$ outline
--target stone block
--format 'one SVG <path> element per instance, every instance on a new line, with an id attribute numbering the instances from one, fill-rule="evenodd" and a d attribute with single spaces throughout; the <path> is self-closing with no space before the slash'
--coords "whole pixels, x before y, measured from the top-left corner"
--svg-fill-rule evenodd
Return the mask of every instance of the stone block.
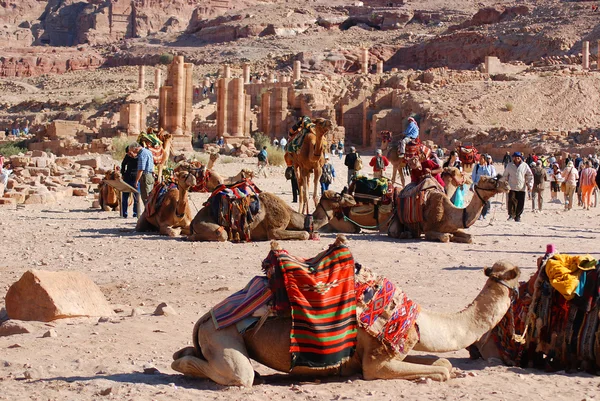
<path id="1" fill-rule="evenodd" d="M 24 202 L 24 204 L 45 204 L 50 203 L 54 199 L 52 198 L 51 198 L 49 194 L 47 194 L 33 193 L 26 196 L 26 198 Z"/>
<path id="2" fill-rule="evenodd" d="M 16 283 L 12 284 L 7 293 L 5 300 L 7 313 L 10 318 L 27 321 L 42 321 L 46 322 L 62 318 L 89 316 L 113 316 L 113 310 L 96 284 L 84 274 L 80 272 L 53 272 L 34 270 L 28 270 Z"/>
<path id="3" fill-rule="evenodd" d="M 87 196 L 88 192 L 87 189 L 79 188 L 74 188 L 73 191 L 73 196 Z"/>
<path id="4" fill-rule="evenodd" d="M 49 159 L 47 158 L 37 157 L 33 157 L 32 159 L 32 163 L 34 163 L 36 168 L 37 167 L 40 168 L 44 168 L 48 167 L 49 161 Z"/>
<path id="5" fill-rule="evenodd" d="M 46 176 L 50 176 L 50 170 L 51 169 L 47 168 L 30 167 L 26 170 L 29 170 L 29 173 L 33 176 L 41 175 Z"/>
<path id="6" fill-rule="evenodd" d="M 14 191 L 10 191 L 12 192 L 7 192 L 4 194 L 4 198 L 10 198 L 14 199 L 17 204 L 23 204 L 26 198 L 25 194 L 23 193 L 18 192 Z"/>
<path id="7" fill-rule="evenodd" d="M 32 333 L 32 328 L 28 324 L 18 320 L 8 320 L 0 325 L 0 337 L 21 334 Z"/>
<path id="8" fill-rule="evenodd" d="M 79 160 L 77 163 L 81 166 L 89 166 L 95 169 L 99 167 L 101 162 L 101 161 L 100 157 L 96 157 L 96 158 L 84 160 Z"/>
<path id="9" fill-rule="evenodd" d="M 12 205 L 16 205 L 17 203 L 15 199 L 11 198 L 0 198 L 0 205 L 8 205 L 8 206 Z"/>
<path id="10" fill-rule="evenodd" d="M 70 158 L 66 157 L 57 157 L 55 161 L 56 164 L 63 167 L 70 167 L 73 163 Z"/>
<path id="11" fill-rule="evenodd" d="M 32 157 L 36 158 L 37 157 L 42 157 L 46 158 L 47 156 L 48 155 L 44 152 L 39 150 L 33 150 L 32 153 Z"/>
<path id="12" fill-rule="evenodd" d="M 11 190 L 17 185 L 17 182 L 13 179 L 8 179 L 6 186 L 6 189 Z"/>
<path id="13" fill-rule="evenodd" d="M 11 164 L 12 162 L 13 167 L 24 167 L 28 166 L 31 161 L 31 157 L 19 156 L 14 156 L 10 158 Z"/>
<path id="14" fill-rule="evenodd" d="M 91 180 L 92 184 L 98 184 L 102 181 L 104 177 L 102 176 L 93 176 L 95 177 L 91 177 Z"/>

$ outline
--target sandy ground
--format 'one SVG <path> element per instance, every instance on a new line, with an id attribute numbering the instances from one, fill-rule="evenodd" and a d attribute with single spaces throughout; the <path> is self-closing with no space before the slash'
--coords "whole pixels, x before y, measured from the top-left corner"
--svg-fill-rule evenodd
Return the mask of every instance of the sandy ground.
<path id="1" fill-rule="evenodd" d="M 56 205 L 0 210 L 0 286 L 3 292 L 28 269 L 84 271 L 96 282 L 113 305 L 123 310 L 106 323 L 98 323 L 96 318 L 64 320 L 49 324 L 37 323 L 33 333 L 0 338 L 0 400 L 82 400 L 103 399 L 126 400 L 253 400 L 276 399 L 307 400 L 390 400 L 394 399 L 465 400 L 506 400 L 519 398 L 533 400 L 589 400 L 600 397 L 600 381 L 589 374 L 547 374 L 543 372 L 502 366 L 491 366 L 482 361 L 470 361 L 466 350 L 446 354 L 455 367 L 456 378 L 446 383 L 404 381 L 400 380 L 367 382 L 358 377 L 321 382 L 294 382 L 256 363 L 256 370 L 267 377 L 267 383 L 251 388 L 226 388 L 207 381 L 186 378 L 170 369 L 172 353 L 191 343 L 191 331 L 196 319 L 225 296 L 241 288 L 255 275 L 260 275 L 260 262 L 268 253 L 270 243 L 191 243 L 154 235 L 133 233 L 134 220 L 120 218 L 116 212 L 101 212 L 90 208 L 90 199 L 74 198 Z M 351 247 L 356 260 L 393 280 L 424 308 L 444 312 L 455 312 L 467 306 L 486 282 L 481 268 L 502 258 L 521 266 L 524 280 L 534 272 L 536 258 L 543 253 L 547 243 L 554 243 L 561 252 L 597 254 L 599 231 L 597 227 L 600 209 L 563 211 L 561 205 L 547 203 L 543 214 L 532 214 L 528 202 L 522 223 L 507 222 L 505 212 L 497 198 L 489 220 L 478 222 L 468 231 L 476 236 L 473 244 L 443 244 L 420 241 L 399 241 L 374 233 L 349 235 Z M 283 168 L 269 168 L 269 178 L 257 178 L 256 183 L 264 190 L 272 191 L 291 202 L 290 185 L 283 177 Z M 320 241 L 286 242 L 283 246 L 294 254 L 307 257 L 315 255 L 333 241 L 335 234 L 323 234 Z M 150 315 L 160 302 L 166 302 L 175 308 L 179 315 L 164 317 Z M 237 174 L 243 162 L 216 165 L 217 171 L 225 176 Z M 207 194 L 192 194 L 192 200 L 199 208 Z M 54 338 L 41 338 L 50 325 L 59 335 Z M 345 177 L 346 170 L 336 158 L 335 165 L 339 175 Z M 160 372 L 150 375 L 141 373 L 147 367 L 155 367 Z M 341 189 L 344 180 L 337 179 L 333 189 Z M 138 308 L 137 316 L 129 317 L 133 308 Z"/>

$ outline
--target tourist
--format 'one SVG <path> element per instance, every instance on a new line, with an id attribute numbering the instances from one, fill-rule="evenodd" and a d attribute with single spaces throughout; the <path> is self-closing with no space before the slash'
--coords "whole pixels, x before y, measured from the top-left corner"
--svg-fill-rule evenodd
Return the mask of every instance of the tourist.
<path id="1" fill-rule="evenodd" d="M 521 216 L 523 212 L 525 203 L 525 191 L 531 191 L 533 183 L 533 176 L 529 166 L 523 161 L 523 156 L 521 152 L 516 152 L 512 154 L 513 162 L 507 165 L 504 175 L 504 179 L 509 183 L 510 189 L 507 203 L 509 216 L 508 220 L 514 220 L 516 222 L 521 222 Z"/>
<path id="2" fill-rule="evenodd" d="M 574 167 L 574 161 L 569 161 L 566 168 L 561 173 L 564 179 L 564 184 L 563 188 L 565 203 L 565 210 L 571 210 L 573 205 L 573 196 L 576 190 L 578 175 L 579 177 L 578 171 Z"/>
<path id="3" fill-rule="evenodd" d="M 596 184 L 596 170 L 593 169 L 590 161 L 588 160 L 584 162 L 584 168 L 581 170 L 579 179 L 582 193 L 582 198 L 583 206 L 586 210 L 590 209 L 591 200 L 591 196 L 593 191 Z"/>
<path id="4" fill-rule="evenodd" d="M 408 165 L 410 169 L 411 178 L 411 182 L 418 185 L 422 180 L 428 176 L 431 176 L 436 179 L 443 189 L 445 185 L 440 175 L 443 170 L 444 169 L 431 160 L 426 160 L 422 162 L 415 156 L 409 160 Z"/>
<path id="5" fill-rule="evenodd" d="M 559 166 L 559 164 L 555 162 L 551 167 L 550 179 L 551 187 L 551 198 L 550 202 L 555 203 L 561 203 L 560 199 L 558 199 L 558 194 L 560 191 L 560 186 L 563 180 Z"/>
<path id="6" fill-rule="evenodd" d="M 473 191 L 478 188 L 477 186 L 480 180 L 483 176 L 495 177 L 497 174 L 494 166 L 490 163 L 491 157 L 486 157 L 489 155 L 483 155 L 479 160 L 478 164 L 473 168 L 472 173 L 472 179 L 473 183 L 470 189 Z M 480 219 L 485 219 L 491 208 L 491 203 L 488 199 L 484 204 Z"/>
<path id="7" fill-rule="evenodd" d="M 292 192 L 292 194 L 293 198 L 292 203 L 297 203 L 298 201 L 298 184 L 296 176 L 294 167 L 292 166 L 288 166 L 285 172 L 285 176 L 287 180 L 291 180 Z"/>
<path id="8" fill-rule="evenodd" d="M 322 168 L 322 173 L 320 178 L 321 190 L 321 195 L 323 195 L 324 191 L 328 190 L 330 185 L 336 177 L 335 170 L 333 166 L 329 160 L 329 155 L 325 155 L 325 162 Z"/>
<path id="9" fill-rule="evenodd" d="M 581 164 L 582 166 L 583 159 L 580 154 L 576 154 L 575 157 L 574 163 L 574 167 L 579 170 L 580 170 Z"/>
<path id="10" fill-rule="evenodd" d="M 337 144 L 334 142 L 332 142 L 329 148 L 330 152 L 332 156 L 335 156 L 337 147 Z"/>
<path id="11" fill-rule="evenodd" d="M 153 175 L 154 169 L 154 162 L 152 153 L 147 148 L 143 148 L 139 143 L 135 142 L 128 147 L 132 157 L 137 157 L 137 172 L 135 181 L 133 187 L 136 188 L 140 188 L 142 202 L 146 205 L 148 197 L 154 186 L 155 180 Z"/>
<path id="12" fill-rule="evenodd" d="M 535 161 L 534 160 L 531 153 L 529 153 L 525 161 L 527 165 L 531 166 L 531 163 Z"/>
<path id="13" fill-rule="evenodd" d="M 280 141 L 280 146 L 282 150 L 282 151 L 286 151 L 287 141 L 286 137 L 284 135 Z"/>
<path id="14" fill-rule="evenodd" d="M 436 155 L 438 159 L 439 160 L 441 161 L 444 157 L 444 149 L 441 147 L 439 145 L 436 151 Z"/>
<path id="15" fill-rule="evenodd" d="M 376 154 L 371 160 L 369 164 L 373 169 L 373 178 L 382 178 L 386 168 L 390 163 L 387 157 L 383 156 L 381 149 L 377 149 Z"/>
<path id="16" fill-rule="evenodd" d="M 8 175 L 5 170 L 4 167 L 4 157 L 1 153 L 0 156 L 0 197 L 3 195 L 7 184 L 8 179 Z"/>
<path id="17" fill-rule="evenodd" d="M 267 146 L 263 146 L 262 150 L 258 153 L 257 157 L 258 161 L 258 167 L 257 176 L 263 172 L 266 178 L 266 174 L 265 167 L 269 165 L 268 159 Z"/>
<path id="18" fill-rule="evenodd" d="M 121 164 L 121 172 L 123 180 L 128 184 L 138 190 L 138 193 L 133 193 L 133 218 L 137 217 L 139 196 L 140 188 L 138 184 L 136 187 L 136 180 L 138 164 L 138 160 L 133 155 L 128 146 L 125 150 L 126 154 Z M 128 204 L 130 193 L 128 192 L 122 192 L 122 207 L 121 214 L 123 218 L 128 218 Z"/>
<path id="19" fill-rule="evenodd" d="M 350 151 L 346 156 L 344 161 L 344 165 L 347 166 L 348 170 L 348 174 L 347 178 L 348 180 L 348 184 L 350 184 L 356 172 L 355 167 L 356 162 L 358 157 L 358 155 L 354 146 L 350 146 Z"/>
<path id="20" fill-rule="evenodd" d="M 543 201 L 543 192 L 545 187 L 545 183 L 548 179 L 546 171 L 542 166 L 542 162 L 540 160 L 531 163 L 533 178 L 533 186 L 531 191 L 532 209 L 533 213 L 537 213 L 542 211 Z M 536 211 L 536 197 L 538 207 Z"/>
<path id="21" fill-rule="evenodd" d="M 502 162 L 505 170 L 509 163 L 510 164 L 512 160 L 510 153 L 510 152 L 507 151 L 503 158 Z"/>
<path id="22" fill-rule="evenodd" d="M 408 125 L 404 133 L 404 138 L 400 142 L 398 152 L 399 156 L 403 156 L 405 153 L 406 145 L 410 142 L 419 138 L 419 129 L 418 125 L 416 121 L 413 117 L 408 117 Z"/>
<path id="23" fill-rule="evenodd" d="M 220 136 L 217 143 L 218 146 L 223 147 L 225 143 L 224 138 L 223 136 Z"/>
<path id="24" fill-rule="evenodd" d="M 276 136 L 273 141 L 273 147 L 275 147 L 275 148 L 279 147 L 279 141 Z"/>
<path id="25" fill-rule="evenodd" d="M 460 160 L 459 159 L 457 151 L 454 150 L 450 152 L 450 154 L 448 160 L 443 164 L 443 168 L 450 167 L 458 168 L 462 173 L 462 164 Z"/>
<path id="26" fill-rule="evenodd" d="M 209 144 L 210 141 L 207 134 L 205 134 L 203 138 L 203 146 L 204 144 L 203 148 L 206 148 L 206 145 Z"/>
<path id="27" fill-rule="evenodd" d="M 337 150 L 339 157 L 340 161 L 342 159 L 344 152 L 344 144 L 342 140 L 340 139 L 338 142 L 337 146 Z"/>

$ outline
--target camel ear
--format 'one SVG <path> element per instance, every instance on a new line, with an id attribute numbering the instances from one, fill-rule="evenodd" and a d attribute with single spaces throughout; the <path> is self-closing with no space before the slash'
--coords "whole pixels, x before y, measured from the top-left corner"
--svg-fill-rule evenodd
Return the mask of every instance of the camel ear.
<path id="1" fill-rule="evenodd" d="M 490 276 L 492 272 L 492 268 L 490 267 L 485 267 L 484 269 L 484 273 L 486 277 L 490 277 Z"/>

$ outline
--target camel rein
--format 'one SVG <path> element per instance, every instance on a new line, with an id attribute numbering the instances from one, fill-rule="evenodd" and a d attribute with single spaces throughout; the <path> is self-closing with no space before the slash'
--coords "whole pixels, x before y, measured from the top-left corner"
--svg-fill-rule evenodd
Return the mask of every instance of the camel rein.
<path id="1" fill-rule="evenodd" d="M 519 296 L 519 292 L 518 287 L 513 287 L 511 286 L 503 280 L 493 276 L 489 276 L 491 277 L 489 278 L 510 290 L 509 291 L 511 298 L 511 303 L 514 303 L 518 297 Z"/>

